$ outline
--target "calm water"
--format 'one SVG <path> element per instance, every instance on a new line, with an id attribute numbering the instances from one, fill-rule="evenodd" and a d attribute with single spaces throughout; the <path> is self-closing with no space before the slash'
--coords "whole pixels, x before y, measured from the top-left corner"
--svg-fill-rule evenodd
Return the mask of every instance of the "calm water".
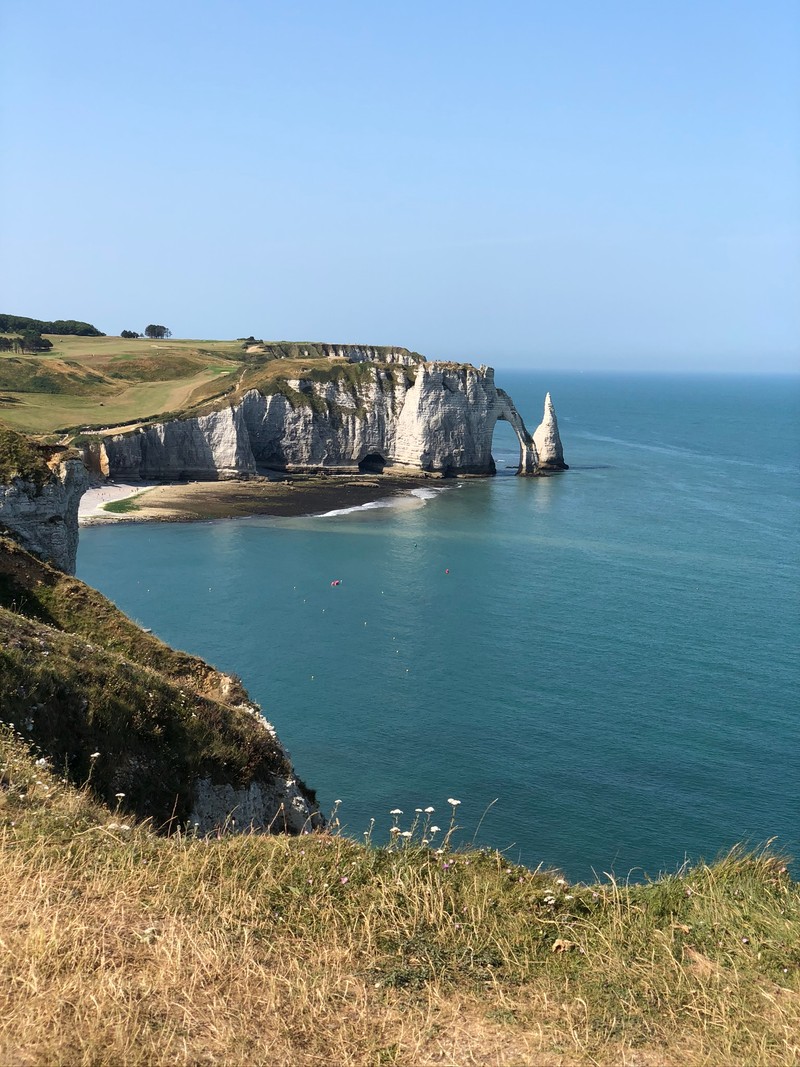
<path id="1" fill-rule="evenodd" d="M 324 811 L 341 798 L 343 822 L 358 837 L 374 815 L 385 831 L 390 809 L 435 806 L 440 825 L 446 825 L 448 796 L 460 798 L 461 842 L 475 838 L 529 864 L 557 864 L 573 878 L 673 869 L 686 858 L 711 857 L 738 841 L 771 838 L 800 857 L 800 743 L 797 642 L 800 627 L 798 560 L 800 379 L 648 378 L 497 374 L 532 430 L 540 418 L 544 391 L 552 389 L 570 471 L 560 476 L 531 480 L 505 476 L 450 486 L 413 506 L 373 508 L 336 516 L 287 520 L 255 519 L 192 525 L 139 525 L 87 529 L 81 535 L 78 574 L 167 641 L 240 674 L 292 753 L 298 773 L 317 789 Z M 517 460 L 513 434 L 502 422 L 494 435 L 498 469 Z"/>

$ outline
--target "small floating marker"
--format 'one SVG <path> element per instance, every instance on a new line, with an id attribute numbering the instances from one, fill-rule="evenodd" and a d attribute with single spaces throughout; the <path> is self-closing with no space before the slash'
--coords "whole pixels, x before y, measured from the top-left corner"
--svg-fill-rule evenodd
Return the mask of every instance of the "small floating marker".
<path id="1" fill-rule="evenodd" d="M 449 574 L 450 573 L 449 568 L 446 568 L 445 570 L 445 574 Z"/>

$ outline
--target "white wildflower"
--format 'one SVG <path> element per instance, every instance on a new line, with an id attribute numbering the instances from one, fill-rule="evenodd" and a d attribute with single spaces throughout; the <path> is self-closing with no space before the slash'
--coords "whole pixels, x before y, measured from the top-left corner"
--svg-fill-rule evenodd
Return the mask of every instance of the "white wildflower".
<path id="1" fill-rule="evenodd" d="M 430 829 L 430 833 L 434 834 L 440 831 L 440 827 L 436 825 L 434 825 L 429 828 Z"/>
<path id="2" fill-rule="evenodd" d="M 434 807 L 430 806 L 429 806 L 424 809 L 426 814 L 431 814 L 435 811 Z"/>
<path id="3" fill-rule="evenodd" d="M 453 798 L 448 798 L 447 803 L 454 807 L 455 807 L 461 804 L 461 801 Z"/>
<path id="4" fill-rule="evenodd" d="M 404 814 L 402 810 L 398 808 L 397 808 L 390 810 L 389 814 L 395 816 Z"/>
<path id="5" fill-rule="evenodd" d="M 401 832 L 399 828 L 400 827 L 394 826 L 392 827 L 391 827 L 389 832 L 393 834 L 398 834 Z"/>
<path id="6" fill-rule="evenodd" d="M 411 831 L 403 831 L 401 834 L 402 837 L 408 839 L 412 837 L 412 835 Z"/>
<path id="7" fill-rule="evenodd" d="M 100 752 L 95 752 L 91 754 L 90 755 L 89 759 L 94 760 L 99 758 L 101 754 Z"/>

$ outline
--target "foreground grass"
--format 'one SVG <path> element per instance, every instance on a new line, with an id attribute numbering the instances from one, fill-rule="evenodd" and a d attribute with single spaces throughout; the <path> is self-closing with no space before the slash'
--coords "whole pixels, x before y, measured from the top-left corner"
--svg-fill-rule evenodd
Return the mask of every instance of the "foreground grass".
<path id="1" fill-rule="evenodd" d="M 569 885 L 555 873 L 513 867 L 499 853 L 436 851 L 414 844 L 372 848 L 335 835 L 284 837 L 163 838 L 109 810 L 33 761 L 22 742 L 6 730 L 0 742 L 0 1063 L 57 1063 L 485 1064 L 785 1064 L 800 1059 L 800 892 L 778 857 L 741 853 L 644 885 Z"/>

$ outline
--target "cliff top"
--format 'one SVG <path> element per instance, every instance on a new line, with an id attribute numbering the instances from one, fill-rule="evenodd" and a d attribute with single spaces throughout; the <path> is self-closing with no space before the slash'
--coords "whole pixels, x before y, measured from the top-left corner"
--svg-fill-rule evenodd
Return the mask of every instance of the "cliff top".
<path id="1" fill-rule="evenodd" d="M 46 352 L 22 355 L 0 350 L 0 421 L 15 430 L 42 435 L 61 435 L 68 430 L 70 438 L 82 431 L 127 426 L 222 406 L 248 388 L 277 389 L 286 381 L 310 374 L 335 375 L 337 366 L 358 367 L 362 360 L 411 372 L 425 358 L 398 346 L 343 345 L 314 342 L 259 341 L 252 338 L 237 341 L 129 338 L 98 336 L 53 335 L 46 335 L 54 347 Z"/>

